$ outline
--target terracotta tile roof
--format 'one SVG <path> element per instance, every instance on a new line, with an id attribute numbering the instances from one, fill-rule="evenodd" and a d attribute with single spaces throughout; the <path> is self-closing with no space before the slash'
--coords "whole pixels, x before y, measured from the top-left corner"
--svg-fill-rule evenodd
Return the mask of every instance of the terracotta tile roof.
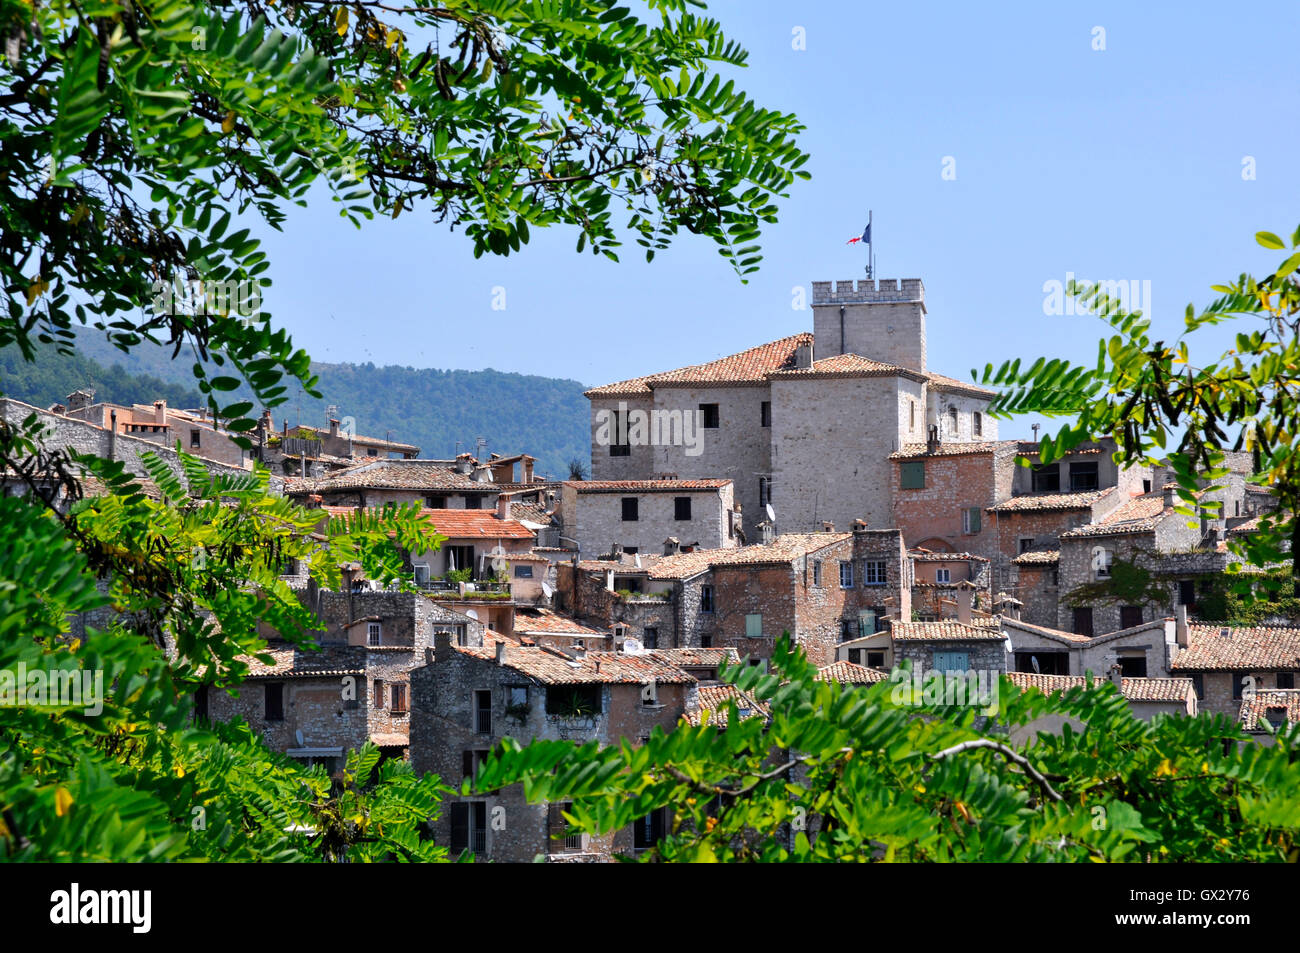
<path id="1" fill-rule="evenodd" d="M 649 566 L 649 577 L 653 579 L 665 579 L 680 580 L 693 577 L 709 570 L 720 554 L 731 552 L 731 550 L 703 549 L 687 553 L 660 557 Z"/>
<path id="2" fill-rule="evenodd" d="M 918 381 L 925 381 L 927 376 L 919 372 L 854 354 L 841 354 L 813 362 L 809 367 L 787 369 L 773 372 L 770 377 L 774 379 L 808 379 L 890 377 L 900 376 Z"/>
<path id="3" fill-rule="evenodd" d="M 1234 627 L 1198 623 L 1189 625 L 1188 646 L 1178 654 L 1171 665 L 1172 669 L 1183 671 L 1211 671 L 1300 670 L 1300 627 L 1278 627 L 1268 626 Z"/>
<path id="4" fill-rule="evenodd" d="M 652 680 L 660 684 L 688 684 L 696 681 L 692 676 L 648 653 L 634 655 L 610 652 L 588 652 L 582 659 L 574 659 L 561 652 L 544 647 L 514 647 L 506 644 L 504 665 L 545 685 L 578 684 L 647 684 Z M 455 647 L 457 652 L 495 662 L 495 645 L 488 647 Z"/>
<path id="5" fill-rule="evenodd" d="M 895 642 L 966 641 L 1001 641 L 1005 638 L 999 628 L 1000 618 L 973 619 L 971 624 L 962 623 L 954 620 L 945 620 L 933 622 L 892 622 L 890 630 L 891 639 Z"/>
<path id="6" fill-rule="evenodd" d="M 1018 452 L 1025 455 L 1038 455 L 1041 448 L 1041 441 L 1023 441 L 1017 441 Z M 1090 445 L 1084 444 L 1068 451 L 1068 456 L 1083 455 L 1093 455 L 1101 453 L 1105 448 L 1099 445 Z"/>
<path id="7" fill-rule="evenodd" d="M 517 520 L 499 520 L 493 510 L 447 509 L 424 508 L 419 512 L 421 518 L 431 522 L 439 533 L 451 539 L 533 539 L 535 534 Z M 357 507 L 333 506 L 322 506 L 321 510 L 334 517 L 344 518 L 359 511 Z"/>
<path id="8" fill-rule="evenodd" d="M 1135 497 L 1121 505 L 1100 520 L 1061 534 L 1061 539 L 1149 532 L 1154 530 L 1159 520 L 1166 512 L 1162 491 Z"/>
<path id="9" fill-rule="evenodd" d="M 663 660 L 670 664 L 683 668 L 716 667 L 723 663 L 736 664 L 741 659 L 738 651 L 733 647 L 715 648 L 683 647 L 679 648 L 650 650 L 646 653 Z"/>
<path id="10" fill-rule="evenodd" d="M 926 443 L 904 443 L 899 450 L 890 454 L 889 459 L 898 460 L 916 458 L 978 454 L 992 452 L 999 449 L 1014 446 L 1015 441 L 982 441 L 978 442 L 940 442 L 934 452 L 930 452 Z"/>
<path id="11" fill-rule="evenodd" d="M 1196 693 L 1191 678 L 1127 678 L 1122 679 L 1122 694 L 1128 701 L 1186 703 L 1189 697 Z M 1006 677 L 1021 689 L 1034 688 L 1046 694 L 1087 686 L 1088 678 L 1082 675 L 1051 675 L 1015 672 L 1009 672 Z M 1106 683 L 1107 679 L 1093 674 L 1092 681 L 1094 685 Z"/>
<path id="12" fill-rule="evenodd" d="M 987 508 L 991 512 L 1012 512 L 1090 509 L 1093 504 L 1116 491 L 1115 486 L 1099 490 L 1063 493 L 1034 494 L 1021 496 L 1016 496 Z"/>
<path id="13" fill-rule="evenodd" d="M 600 638 L 609 635 L 604 631 L 595 629 L 565 615 L 543 607 L 517 607 L 515 611 L 514 624 L 514 632 L 525 635 L 535 635 L 542 634 Z"/>
<path id="14" fill-rule="evenodd" d="M 989 562 L 988 558 L 980 555 L 964 552 L 947 552 L 933 551 L 922 548 L 907 550 L 909 558 L 921 562 L 966 561 L 978 561 Z"/>
<path id="15" fill-rule="evenodd" d="M 317 479 L 298 479 L 285 492 L 293 496 L 357 489 L 397 489 L 495 493 L 500 490 L 494 483 L 476 481 L 456 470 L 454 465 L 443 462 L 423 460 L 393 460 L 386 459 L 362 463 Z"/>
<path id="16" fill-rule="evenodd" d="M 804 555 L 814 553 L 828 546 L 852 539 L 852 533 L 818 532 L 814 533 L 791 533 L 778 535 L 772 543 L 751 545 L 733 549 L 713 550 L 718 554 L 712 561 L 712 565 L 721 567 L 783 563 L 788 563 Z"/>
<path id="17" fill-rule="evenodd" d="M 513 503 L 510 512 L 512 518 L 524 522 L 532 523 L 543 527 L 555 525 L 557 521 L 555 514 L 547 511 L 544 507 L 534 504 Z"/>
<path id="18" fill-rule="evenodd" d="M 369 739 L 378 747 L 407 747 L 410 743 L 409 736 L 405 734 L 395 732 L 385 733 L 376 732 L 369 735 Z"/>
<path id="19" fill-rule="evenodd" d="M 1031 624 L 1019 619 L 1003 617 L 1001 619 L 1003 625 L 1014 630 L 1018 628 L 1039 635 L 1058 640 L 1075 643 L 1089 643 L 1094 640 L 1088 636 L 1048 627 Z M 1012 639 L 1014 646 L 1015 642 L 1014 635 Z"/>
<path id="20" fill-rule="evenodd" d="M 314 651 L 295 646 L 286 645 L 270 647 L 262 653 L 273 657 L 275 663 L 268 665 L 251 656 L 241 656 L 240 660 L 250 665 L 247 678 L 274 678 L 278 679 L 323 678 L 364 675 L 367 649 L 363 646 L 352 646 L 328 645 Z"/>
<path id="21" fill-rule="evenodd" d="M 929 386 L 934 389 L 946 392 L 954 392 L 983 397 L 995 397 L 997 392 L 978 386 L 971 382 L 965 382 L 938 374 L 930 373 L 926 375 L 929 380 Z"/>
<path id="22" fill-rule="evenodd" d="M 838 661 L 819 668 L 815 677 L 819 681 L 831 681 L 843 684 L 865 684 L 888 680 L 889 674 L 846 661 Z"/>
<path id="23" fill-rule="evenodd" d="M 802 345 L 812 345 L 813 334 L 805 332 L 755 347 L 714 361 L 627 380 L 590 389 L 584 393 L 589 397 L 642 396 L 651 394 L 653 386 L 701 384 L 739 384 L 762 383 L 771 372 L 794 367 L 796 349 Z"/>
<path id="24" fill-rule="evenodd" d="M 1293 724 L 1300 723 L 1300 690 L 1259 690 L 1250 698 L 1243 698 L 1239 714 L 1239 722 L 1245 731 L 1258 734 L 1270 733 L 1269 715 L 1281 714 L 1287 723 Z"/>
<path id="25" fill-rule="evenodd" d="M 734 701 L 739 716 L 742 720 L 752 717 L 768 718 L 769 712 L 767 706 L 730 684 L 715 683 L 701 685 L 698 690 L 698 708 L 687 713 L 685 717 L 690 724 L 697 726 L 704 724 L 725 728 L 729 719 L 729 710 L 728 703 Z"/>
<path id="26" fill-rule="evenodd" d="M 418 453 L 420 448 L 417 446 L 396 442 L 381 438 L 363 436 L 353 434 L 350 439 L 352 443 L 400 452 Z M 323 428 L 306 425 L 298 425 L 290 431 L 308 431 L 323 437 L 331 436 L 328 428 Z M 348 439 L 346 434 L 338 434 L 341 439 Z"/>
<path id="27" fill-rule="evenodd" d="M 1050 566 L 1059 564 L 1060 554 L 1059 548 L 1051 550 L 1032 550 L 1019 554 L 1010 561 L 1014 564 L 1021 566 Z"/>
<path id="28" fill-rule="evenodd" d="M 729 479 L 706 479 L 700 480 L 586 481 L 565 481 L 565 486 L 573 487 L 579 494 L 592 493 L 645 493 L 703 491 L 720 489 L 734 482 Z"/>
<path id="29" fill-rule="evenodd" d="M 1248 534 L 1259 531 L 1261 516 L 1257 516 L 1226 530 L 1228 535 Z"/>

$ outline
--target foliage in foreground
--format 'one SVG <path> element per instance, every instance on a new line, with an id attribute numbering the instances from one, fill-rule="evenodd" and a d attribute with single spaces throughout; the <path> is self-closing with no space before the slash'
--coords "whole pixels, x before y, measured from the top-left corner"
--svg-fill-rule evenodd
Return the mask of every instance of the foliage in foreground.
<path id="1" fill-rule="evenodd" d="M 342 787 L 336 791 L 322 768 L 308 769 L 270 750 L 242 724 L 195 724 L 191 694 L 201 685 L 231 690 L 248 670 L 240 655 L 257 654 L 267 646 L 257 633 L 264 624 L 306 645 L 313 619 L 277 576 L 284 559 L 299 558 L 322 581 L 337 576 L 339 562 L 358 560 L 378 578 L 394 578 L 401 565 L 388 533 L 411 545 L 435 547 L 440 539 L 411 514 L 394 512 L 334 526 L 327 546 L 310 534 L 320 517 L 268 493 L 265 471 L 244 477 L 212 477 L 195 458 L 180 454 L 182 477 L 155 455 L 145 459 L 162 499 L 154 499 L 117 464 L 38 449 L 34 420 L 25 430 L 0 425 L 2 459 L 33 477 L 28 497 L 0 496 L 0 681 L 0 739 L 0 861 L 441 859 L 446 852 L 419 838 L 425 820 L 436 815 L 444 788 L 434 776 L 416 778 L 404 762 L 386 762 L 376 770 L 379 753 L 371 744 L 350 757 Z M 55 488 L 76 492 L 78 464 L 98 474 L 110 491 L 100 498 L 77 500 L 65 514 L 53 505 Z M 49 690 L 54 672 L 80 688 L 76 696 Z M 68 625 L 83 619 L 85 632 L 75 638 Z"/>
<path id="2" fill-rule="evenodd" d="M 1261 517 L 1259 531 L 1232 538 L 1228 546 L 1247 565 L 1262 568 L 1290 562 L 1290 592 L 1300 595 L 1300 453 L 1300 231 L 1297 227 L 1288 244 L 1272 232 L 1257 232 L 1257 244 L 1286 255 L 1271 274 L 1259 279 L 1243 273 L 1233 282 L 1211 286 L 1219 296 L 1201 311 L 1187 304 L 1181 334 L 1171 342 L 1153 337 L 1152 317 L 1128 311 L 1099 284 L 1069 288 L 1110 327 L 1110 336 L 1101 340 L 1094 367 L 1041 357 L 1025 370 L 1018 359 L 971 374 L 979 382 L 1004 389 L 988 408 L 995 417 L 1026 413 L 1076 417 L 1074 422 L 1042 440 L 1039 459 L 1047 463 L 1084 441 L 1107 435 L 1118 442 L 1117 461 L 1126 465 L 1155 464 L 1167 455 L 1179 487 L 1179 512 L 1194 519 L 1198 507 L 1220 515 L 1222 503 L 1198 500 L 1198 493 L 1226 475 L 1224 451 L 1244 451 L 1252 455 L 1256 484 L 1268 487 L 1279 503 L 1279 511 Z M 1215 360 L 1193 355 L 1191 341 L 1198 330 L 1232 321 L 1243 325 L 1232 347 Z M 1281 580 L 1271 575 L 1253 575 L 1236 580 L 1234 591 L 1243 595 L 1257 586 L 1267 598 L 1280 592 Z M 1170 442 L 1180 430 L 1182 435 L 1171 450 Z"/>
<path id="3" fill-rule="evenodd" d="M 671 831 L 642 861 L 1295 861 L 1300 824 L 1300 730 L 1277 738 L 1275 746 L 1256 745 L 1226 718 L 1160 716 L 1150 722 L 1137 719 L 1112 684 L 1104 683 L 1048 697 L 1034 690 L 1022 693 L 1003 678 L 996 723 L 984 723 L 977 707 L 911 703 L 896 681 L 852 687 L 815 680 L 816 670 L 786 636 L 777 644 L 771 675 L 742 665 L 723 671 L 724 678 L 771 707 L 770 722 L 729 709 L 725 727 L 680 725 L 639 747 L 536 741 L 524 747 L 508 738 L 480 769 L 474 786 L 482 793 L 520 782 L 530 802 L 573 801 L 567 817 L 575 829 L 595 834 L 617 830 L 661 807 L 673 812 Z M 1069 717 L 1085 727 L 1016 744 L 1008 730 L 1052 715 Z"/>

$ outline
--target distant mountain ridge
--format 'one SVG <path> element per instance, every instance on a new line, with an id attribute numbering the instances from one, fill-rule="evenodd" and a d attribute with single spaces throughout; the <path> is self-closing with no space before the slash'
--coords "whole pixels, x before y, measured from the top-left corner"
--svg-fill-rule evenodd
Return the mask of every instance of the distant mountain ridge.
<path id="1" fill-rule="evenodd" d="M 417 445 L 423 457 L 447 458 L 458 452 L 475 452 L 478 437 L 486 438 L 486 453 L 527 453 L 537 458 L 537 474 L 566 479 L 570 459 L 590 460 L 589 406 L 581 382 L 485 369 L 480 371 L 427 369 L 389 365 L 312 363 L 323 398 L 309 398 L 297 384 L 289 387 L 288 400 L 271 411 L 278 429 L 283 423 L 325 426 L 328 406 L 335 406 L 340 419 L 351 417 L 356 433 Z M 174 361 L 168 348 L 145 344 L 127 354 L 116 349 L 101 336 L 84 330 L 77 341 L 78 355 L 68 358 L 42 348 L 35 363 L 24 362 L 16 348 L 0 349 L 0 392 L 43 407 L 62 400 L 76 388 L 94 386 L 97 399 L 123 403 L 147 403 L 162 397 L 175 407 L 202 405 L 192 374 L 193 357 L 184 351 Z M 253 399 L 246 387 L 226 395 Z"/>

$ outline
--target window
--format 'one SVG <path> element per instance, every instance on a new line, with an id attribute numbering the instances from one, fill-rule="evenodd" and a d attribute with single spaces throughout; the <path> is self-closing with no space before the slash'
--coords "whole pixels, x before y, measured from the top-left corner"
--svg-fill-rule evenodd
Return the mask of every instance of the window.
<path id="1" fill-rule="evenodd" d="M 716 403 L 699 404 L 699 410 L 703 420 L 703 427 L 706 429 L 718 429 L 720 424 L 719 419 L 719 405 Z"/>
<path id="2" fill-rule="evenodd" d="M 470 495 L 468 494 L 464 496 L 465 502 L 465 508 L 477 510 L 483 508 L 482 506 L 483 500 L 481 495 Z"/>
<path id="3" fill-rule="evenodd" d="M 561 843 L 563 852 L 578 852 L 584 850 L 584 835 L 580 833 L 569 833 L 569 825 L 564 819 L 563 814 L 572 812 L 574 802 L 564 802 L 559 805 L 558 826 L 564 835 Z"/>
<path id="4" fill-rule="evenodd" d="M 391 685 L 391 700 L 392 698 L 391 712 L 397 714 L 405 713 L 408 711 L 407 702 L 407 685 L 395 683 Z"/>
<path id="5" fill-rule="evenodd" d="M 528 686 L 508 686 L 508 703 L 509 707 L 524 706 L 528 704 Z"/>
<path id="6" fill-rule="evenodd" d="M 1122 656 L 1118 659 L 1122 676 L 1130 678 L 1147 676 L 1147 661 L 1145 653 L 1138 655 L 1130 655 Z"/>
<path id="7" fill-rule="evenodd" d="M 665 810 L 660 808 L 634 822 L 634 849 L 646 849 L 654 846 L 663 838 L 665 831 Z"/>
<path id="8" fill-rule="evenodd" d="M 1085 491 L 1098 489 L 1099 484 L 1098 475 L 1098 464 L 1094 461 L 1089 462 L 1073 462 L 1069 464 L 1070 482 L 1070 491 Z"/>
<path id="9" fill-rule="evenodd" d="M 839 570 L 840 584 L 841 588 L 850 589 L 854 587 L 854 582 L 853 563 L 850 561 L 841 561 L 839 564 Z"/>
<path id="10" fill-rule="evenodd" d="M 378 456 L 378 452 L 376 448 L 367 448 L 367 456 L 373 457 Z"/>
<path id="11" fill-rule="evenodd" d="M 691 497 L 674 497 L 674 518 L 678 521 L 687 521 L 691 520 Z"/>
<path id="12" fill-rule="evenodd" d="M 1141 606 L 1122 606 L 1120 611 L 1121 615 L 1120 628 L 1125 629 L 1136 626 L 1141 625 L 1143 621 L 1143 612 Z"/>
<path id="13" fill-rule="evenodd" d="M 746 637 L 751 638 L 763 638 L 763 632 L 762 613 L 756 614 L 748 614 L 745 616 L 746 630 Z"/>
<path id="14" fill-rule="evenodd" d="M 374 707 L 378 710 L 384 710 L 386 701 L 384 693 L 384 683 L 382 679 L 374 679 Z"/>
<path id="15" fill-rule="evenodd" d="M 863 564 L 863 586 L 882 586 L 886 584 L 887 578 L 886 560 L 866 560 Z"/>
<path id="16" fill-rule="evenodd" d="M 925 461 L 908 461 L 900 464 L 900 489 L 925 489 Z"/>
<path id="17" fill-rule="evenodd" d="M 629 431 L 628 424 L 628 414 L 625 410 L 622 414 L 615 411 L 612 422 L 614 429 L 613 441 L 609 448 L 609 455 L 613 457 L 630 456 L 631 448 L 628 435 Z"/>
<path id="18" fill-rule="evenodd" d="M 1276 676 L 1276 687 L 1279 689 L 1294 689 L 1294 674 L 1289 672 L 1279 672 Z"/>
<path id="19" fill-rule="evenodd" d="M 1191 676 L 1195 693 L 1198 700 L 1204 700 L 1204 675 L 1201 673 L 1193 673 Z"/>
<path id="20" fill-rule="evenodd" d="M 191 429 L 190 434 L 190 448 L 199 448 L 201 445 L 201 431 L 198 429 Z"/>
<path id="21" fill-rule="evenodd" d="M 487 690 L 475 691 L 475 731 L 482 734 L 492 734 L 492 707 L 491 692 Z"/>
<path id="22" fill-rule="evenodd" d="M 763 401 L 761 404 L 760 415 L 762 427 L 771 427 L 771 401 Z"/>
<path id="23" fill-rule="evenodd" d="M 981 511 L 979 507 L 969 507 L 962 510 L 963 533 L 969 535 L 979 534 L 982 528 Z"/>
<path id="24" fill-rule="evenodd" d="M 1233 692 L 1232 696 L 1234 700 L 1242 700 L 1245 687 L 1248 683 L 1253 687 L 1255 682 L 1253 676 L 1248 674 L 1233 674 L 1229 676 L 1232 680 Z"/>
<path id="25" fill-rule="evenodd" d="M 1091 637 L 1093 634 L 1093 613 L 1091 608 L 1075 608 L 1073 611 L 1073 630 L 1075 634 Z"/>
<path id="26" fill-rule="evenodd" d="M 916 402 L 909 400 L 909 431 L 915 431 L 916 427 L 916 423 L 915 419 L 916 415 Z"/>
<path id="27" fill-rule="evenodd" d="M 1194 580 L 1180 580 L 1178 584 L 1179 588 L 1179 603 L 1188 606 L 1194 605 L 1196 600 L 1195 591 L 1195 584 Z"/>
<path id="28" fill-rule="evenodd" d="M 602 691 L 599 684 L 555 685 L 547 687 L 546 714 L 572 717 L 577 716 L 599 715 L 603 712 Z"/>
<path id="29" fill-rule="evenodd" d="M 978 411 L 973 413 L 972 421 L 973 435 L 978 436 L 982 436 L 982 414 Z"/>
<path id="30" fill-rule="evenodd" d="M 700 612 L 711 613 L 715 612 L 714 603 L 714 589 L 712 585 L 702 585 L 700 592 Z"/>
<path id="31" fill-rule="evenodd" d="M 955 436 L 959 433 L 959 422 L 958 411 L 955 407 L 948 410 L 950 428 L 950 432 Z"/>
<path id="32" fill-rule="evenodd" d="M 283 698 L 284 683 L 273 682 L 265 685 L 264 690 L 264 717 L 266 721 L 284 721 Z"/>
<path id="33" fill-rule="evenodd" d="M 381 623 L 375 622 L 369 622 L 367 625 L 367 646 L 381 646 L 381 637 L 382 627 Z"/>
<path id="34" fill-rule="evenodd" d="M 515 565 L 513 573 L 514 578 L 523 579 L 533 579 L 533 566 L 529 565 Z"/>
<path id="35" fill-rule="evenodd" d="M 1020 538 L 1018 545 L 1018 552 L 1022 554 L 1028 552 L 1032 548 L 1034 540 L 1033 538 Z"/>
<path id="36" fill-rule="evenodd" d="M 1069 652 L 1061 652 L 1034 650 L 1032 651 L 1017 651 L 1014 655 L 1014 667 L 1016 672 L 1052 675 L 1069 675 Z"/>
<path id="37" fill-rule="evenodd" d="M 1146 494 L 1150 493 L 1152 488 L 1152 481 L 1149 479 L 1145 479 L 1142 481 L 1143 487 L 1143 493 Z"/>
<path id="38" fill-rule="evenodd" d="M 856 623 L 851 619 L 841 619 L 841 632 L 840 641 L 848 641 L 852 639 L 857 638 L 859 634 Z"/>
<path id="39" fill-rule="evenodd" d="M 858 637 L 871 635 L 879 631 L 879 626 L 880 614 L 875 608 L 859 609 L 858 618 Z"/>
<path id="40" fill-rule="evenodd" d="M 623 552 L 628 555 L 636 555 L 640 549 L 635 546 L 623 546 Z"/>
<path id="41" fill-rule="evenodd" d="M 947 584 L 951 583 L 951 570 L 946 568 L 936 569 L 936 583 L 941 584 Z"/>
<path id="42" fill-rule="evenodd" d="M 440 509 L 447 508 L 448 498 L 446 494 L 438 494 L 434 495 L 426 495 L 425 500 L 427 507 Z"/>
<path id="43" fill-rule="evenodd" d="M 489 749 L 467 749 L 462 751 L 462 775 L 465 780 L 472 780 L 476 775 L 478 770 L 486 760 L 489 753 Z"/>
<path id="44" fill-rule="evenodd" d="M 642 643 L 644 648 L 649 649 L 657 649 L 657 627 L 646 627 L 643 631 Z"/>
<path id="45" fill-rule="evenodd" d="M 454 857 L 465 851 L 481 854 L 486 852 L 487 811 L 485 801 L 453 803 L 450 807 L 450 852 Z"/>
<path id="46" fill-rule="evenodd" d="M 609 456 L 614 457 L 630 456 L 631 450 L 630 444 L 611 444 L 609 448 Z"/>
<path id="47" fill-rule="evenodd" d="M 968 653 L 964 652 L 940 651 L 934 651 L 932 667 L 938 672 L 966 672 L 969 668 Z"/>
<path id="48" fill-rule="evenodd" d="M 1094 547 L 1092 553 L 1095 578 L 1099 580 L 1110 578 L 1114 555 L 1113 551 L 1102 547 Z"/>
<path id="49" fill-rule="evenodd" d="M 866 653 L 866 666 L 873 668 L 883 668 L 885 665 L 885 652 L 882 650 L 878 651 L 868 650 Z"/>
<path id="50" fill-rule="evenodd" d="M 621 512 L 623 521 L 638 521 L 638 499 L 634 497 L 624 497 L 621 501 Z"/>
<path id="51" fill-rule="evenodd" d="M 1033 492 L 1060 492 L 1060 467 L 1058 463 L 1032 465 L 1031 473 L 1031 484 Z"/>
<path id="52" fill-rule="evenodd" d="M 1266 711 L 1266 718 L 1270 726 L 1276 731 L 1282 729 L 1285 725 L 1287 721 L 1287 709 L 1282 706 L 1269 706 Z"/>
<path id="53" fill-rule="evenodd" d="M 822 560 L 814 560 L 813 565 L 813 585 L 818 587 L 822 586 Z"/>
<path id="54" fill-rule="evenodd" d="M 759 506 L 761 507 L 766 505 L 772 501 L 772 477 L 759 477 Z"/>

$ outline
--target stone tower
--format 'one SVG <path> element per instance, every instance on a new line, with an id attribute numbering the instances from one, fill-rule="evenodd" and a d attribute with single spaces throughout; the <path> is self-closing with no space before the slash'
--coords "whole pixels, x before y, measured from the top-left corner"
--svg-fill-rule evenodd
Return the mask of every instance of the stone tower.
<path id="1" fill-rule="evenodd" d="M 814 357 L 817 361 L 848 352 L 926 374 L 925 295 L 921 279 L 883 279 L 879 281 L 864 279 L 855 281 L 812 281 L 814 321 Z"/>

